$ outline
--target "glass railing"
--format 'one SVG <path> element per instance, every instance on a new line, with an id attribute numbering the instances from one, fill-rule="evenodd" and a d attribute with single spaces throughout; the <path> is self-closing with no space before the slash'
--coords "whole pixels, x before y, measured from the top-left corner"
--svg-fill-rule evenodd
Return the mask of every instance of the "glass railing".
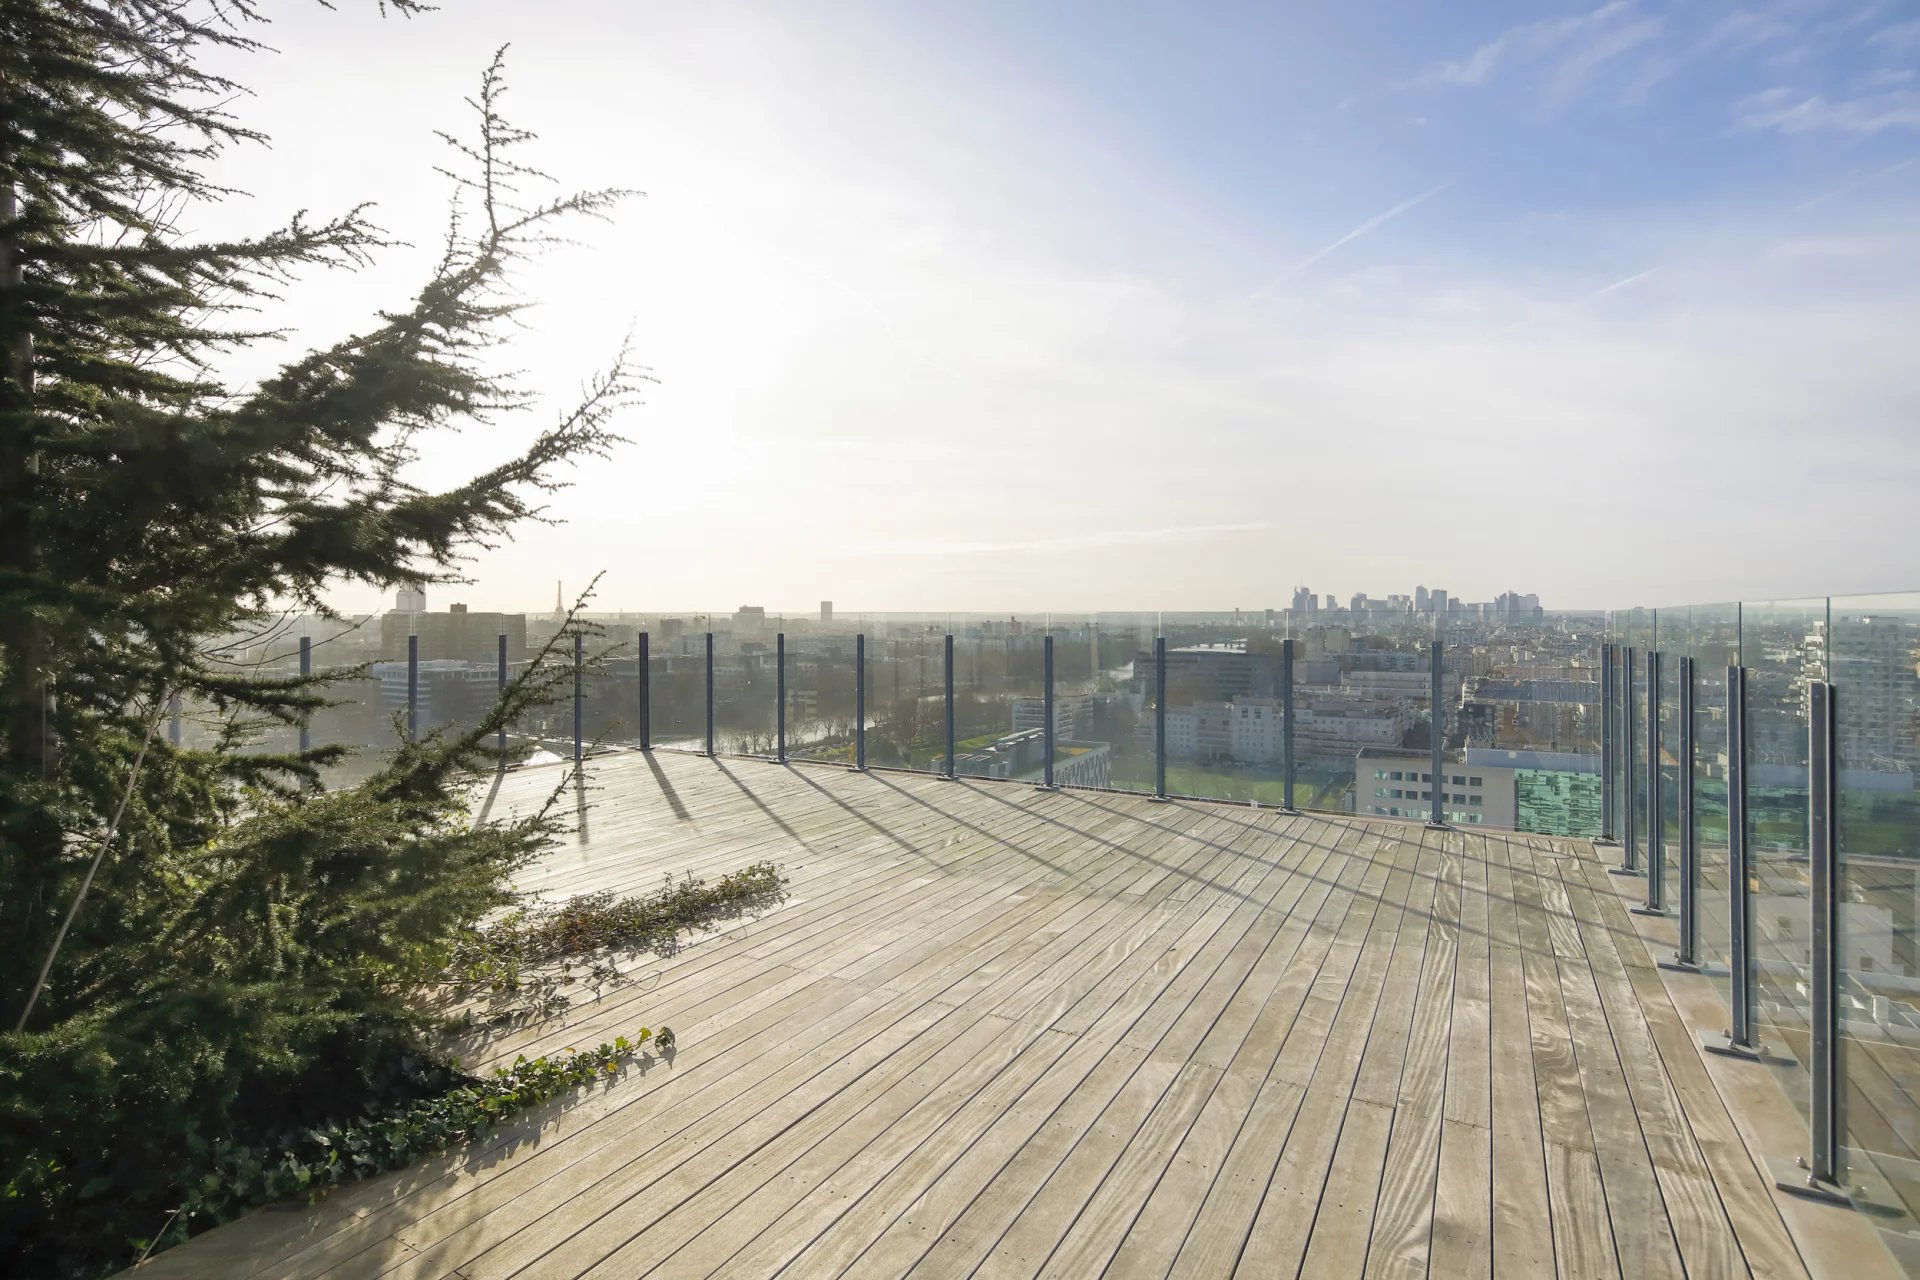
<path id="1" fill-rule="evenodd" d="M 1920 594 L 1687 605 L 1525 618 L 1371 610 L 1188 613 L 900 614 L 828 618 L 692 611 L 589 619 L 576 703 L 569 640 L 548 656 L 563 669 L 556 700 L 510 727 L 512 746 L 535 759 L 562 759 L 600 743 L 857 765 L 863 726 L 867 766 L 1045 784 L 1197 798 L 1426 822 L 1436 810 L 1448 826 L 1615 839 L 1622 868 L 1644 876 L 1656 846 L 1664 856 L 1646 905 L 1673 917 L 1691 905 L 1691 954 L 1730 1004 L 1750 1009 L 1751 1045 L 1819 1129 L 1823 1080 L 1834 1085 L 1849 1188 L 1903 1224 L 1920 1208 L 1920 749 Z M 339 679 L 306 728 L 308 741 L 352 749 L 326 780 L 339 785 L 367 776 L 404 733 L 470 726 L 493 704 L 501 672 L 496 646 L 460 642 L 458 624 L 417 619 L 418 659 L 391 615 L 309 655 L 315 671 L 365 669 Z M 210 745 L 225 730 L 212 708 L 184 705 L 165 730 L 187 746 Z M 539 618 L 511 638 L 507 674 L 517 674 L 561 623 Z M 292 750 L 299 730 L 270 724 L 257 731 L 251 750 Z M 265 672 L 297 670 L 296 638 L 254 658 Z M 1832 871 L 1834 946 L 1821 950 L 1822 866 Z M 1817 704 L 1831 708 L 1832 782 L 1822 776 Z M 1832 825 L 1821 828 L 1823 785 L 1832 792 Z"/>
<path id="2" fill-rule="evenodd" d="M 1623 818 L 1631 806 L 1644 843 L 1649 784 L 1645 769 L 1647 711 L 1660 723 L 1662 831 L 1667 835 L 1666 910 L 1679 910 L 1681 877 L 1692 877 L 1694 956 L 1729 1002 L 1734 1033 L 1720 1047 L 1766 1060 L 1807 1121 L 1811 1141 L 1801 1164 L 1784 1164 L 1783 1187 L 1822 1190 L 1872 1206 L 1874 1222 L 1896 1232 L 1912 1230 L 1920 1205 L 1920 843 L 1920 797 L 1913 782 L 1920 757 L 1920 593 L 1709 604 L 1612 614 L 1607 638 L 1635 650 L 1634 704 L 1612 707 L 1616 725 L 1631 717 L 1636 729 L 1610 760 Z M 1678 661 L 1692 660 L 1692 757 L 1681 753 Z M 1662 656 L 1658 697 L 1646 702 L 1645 654 L 1649 645 Z M 1738 1036 L 1740 1007 L 1751 1010 L 1749 1038 Z M 1744 794 L 1744 827 L 1729 822 Z M 1694 858 L 1680 856 L 1689 836 Z"/>
<path id="3" fill-rule="evenodd" d="M 1840 970 L 1838 1016 L 1843 1045 L 1843 1093 L 1848 1143 L 1861 1178 L 1887 1190 L 1882 1198 L 1911 1215 L 1920 1214 L 1920 956 L 1916 956 L 1916 917 L 1920 912 L 1920 798 L 1915 794 L 1916 740 L 1915 648 L 1920 642 L 1920 593 L 1833 598 L 1811 650 L 1816 652 L 1835 691 L 1837 756 Z"/>

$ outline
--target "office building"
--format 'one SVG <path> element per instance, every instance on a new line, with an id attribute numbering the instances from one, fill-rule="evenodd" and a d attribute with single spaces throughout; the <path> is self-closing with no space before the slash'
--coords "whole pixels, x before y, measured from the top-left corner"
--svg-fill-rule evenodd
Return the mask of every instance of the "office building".
<path id="1" fill-rule="evenodd" d="M 497 664 L 499 635 L 508 636 L 508 660 L 515 663 L 527 659 L 528 629 L 526 615 L 489 612 L 470 612 L 464 604 L 454 603 L 446 612 L 392 611 L 382 616 L 380 628 L 380 656 L 391 661 L 407 658 L 409 636 L 419 636 L 419 656 L 424 660 L 458 660 L 494 668 Z M 413 597 L 424 601 L 424 592 Z"/>

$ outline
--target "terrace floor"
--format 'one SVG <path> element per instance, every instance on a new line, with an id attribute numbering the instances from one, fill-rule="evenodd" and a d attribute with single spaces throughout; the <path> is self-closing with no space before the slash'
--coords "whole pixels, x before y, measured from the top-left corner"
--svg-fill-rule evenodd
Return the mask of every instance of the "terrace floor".
<path id="1" fill-rule="evenodd" d="M 528 879 L 553 894 L 654 888 L 664 873 L 717 875 L 763 858 L 786 864 L 792 898 L 646 966 L 649 976 L 536 1031 L 503 1036 L 467 1061 L 472 1067 L 669 1023 L 679 1035 L 675 1055 L 498 1132 L 476 1149 L 345 1189 L 314 1205 L 258 1212 L 160 1256 L 141 1269 L 152 1276 L 309 1277 L 1096 1276 L 1776 1276 L 1892 1274 L 1884 1254 L 1846 1214 L 1775 1193 L 1749 1153 L 1756 1122 L 1740 1113 L 1745 1063 L 1709 1064 L 1622 899 L 1626 887 L 1584 842 L 1135 797 L 659 753 L 597 760 L 582 831 Z M 509 774 L 487 803 L 511 807 L 545 794 L 554 771 Z"/>

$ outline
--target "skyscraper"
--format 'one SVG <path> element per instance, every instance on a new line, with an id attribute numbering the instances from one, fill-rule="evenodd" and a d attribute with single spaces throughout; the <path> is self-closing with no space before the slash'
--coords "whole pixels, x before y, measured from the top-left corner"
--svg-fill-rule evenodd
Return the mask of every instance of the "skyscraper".
<path id="1" fill-rule="evenodd" d="M 1414 597 L 1414 608 L 1416 612 L 1424 613 L 1429 611 L 1430 603 L 1430 595 L 1428 589 L 1424 585 L 1416 586 Z"/>
<path id="2" fill-rule="evenodd" d="M 822 624 L 830 624 L 833 620 L 833 602 L 829 600 L 822 600 L 819 607 L 819 619 Z"/>

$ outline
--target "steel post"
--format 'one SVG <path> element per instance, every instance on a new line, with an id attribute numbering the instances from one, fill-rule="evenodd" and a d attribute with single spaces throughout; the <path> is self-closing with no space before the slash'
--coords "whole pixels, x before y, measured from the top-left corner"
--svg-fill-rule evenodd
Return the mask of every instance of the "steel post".
<path id="1" fill-rule="evenodd" d="M 716 748 L 714 694 L 714 669 L 715 665 L 714 634 L 709 630 L 705 635 L 705 754 L 710 757 L 717 755 Z"/>
<path id="2" fill-rule="evenodd" d="M 1054 668 L 1054 638 L 1050 632 L 1043 640 L 1043 703 L 1045 760 L 1043 770 L 1043 786 L 1050 789 L 1055 786 L 1054 765 L 1056 742 Z"/>
<path id="3" fill-rule="evenodd" d="M 1154 643 L 1155 686 L 1154 685 L 1155 798 L 1162 800 L 1167 798 L 1166 773 L 1167 769 L 1166 714 L 1167 681 L 1166 676 L 1166 643 L 1164 637 L 1156 637 Z"/>
<path id="4" fill-rule="evenodd" d="M 1664 883 L 1665 861 L 1660 681 L 1663 655 L 1657 650 L 1648 650 L 1646 657 L 1646 700 L 1647 738 L 1646 787 L 1648 798 L 1646 846 L 1647 886 L 1643 905 L 1633 909 L 1639 915 L 1664 915 Z"/>
<path id="5" fill-rule="evenodd" d="M 944 668 L 945 776 L 950 779 L 955 778 L 955 747 L 954 636 L 949 632 L 944 638 Z"/>
<path id="6" fill-rule="evenodd" d="M 1636 720 L 1632 678 L 1638 652 L 1629 645 L 1622 652 L 1621 726 L 1622 752 L 1622 860 L 1619 866 L 1611 869 L 1614 874 L 1639 874 L 1637 820 L 1634 781 L 1636 762 L 1635 740 Z"/>
<path id="7" fill-rule="evenodd" d="M 863 771 L 867 769 L 866 732 L 866 690 L 867 682 L 866 659 L 866 635 L 860 632 L 856 635 L 855 706 L 855 768 Z"/>
<path id="8" fill-rule="evenodd" d="M 408 639 L 407 700 L 407 732 L 410 741 L 418 738 L 418 709 L 419 675 L 418 634 L 412 634 Z"/>
<path id="9" fill-rule="evenodd" d="M 1282 725 L 1281 757 L 1283 777 L 1283 807 L 1290 811 L 1295 808 L 1295 740 L 1294 685 L 1294 640 L 1290 637 L 1282 640 L 1280 673 Z"/>
<path id="10" fill-rule="evenodd" d="M 650 633 L 643 631 L 638 636 L 637 666 L 638 686 L 638 734 L 640 750 L 651 751 L 650 716 Z"/>
<path id="11" fill-rule="evenodd" d="M 312 659 L 311 636 L 301 636 L 299 647 L 299 673 L 303 680 L 310 678 L 312 674 Z M 311 749 L 310 712 L 303 712 L 299 733 L 299 749 L 302 754 Z"/>
<path id="12" fill-rule="evenodd" d="M 1431 798 L 1429 826 L 1439 827 L 1445 824 L 1444 801 L 1445 797 L 1444 748 L 1446 717 L 1443 702 L 1443 641 L 1436 639 L 1430 642 L 1430 735 Z"/>
<path id="13" fill-rule="evenodd" d="M 1600 709 L 1602 822 L 1601 843 L 1612 843 L 1615 838 L 1614 717 L 1614 673 L 1615 645 L 1605 642 L 1602 646 L 1600 669 Z"/>

